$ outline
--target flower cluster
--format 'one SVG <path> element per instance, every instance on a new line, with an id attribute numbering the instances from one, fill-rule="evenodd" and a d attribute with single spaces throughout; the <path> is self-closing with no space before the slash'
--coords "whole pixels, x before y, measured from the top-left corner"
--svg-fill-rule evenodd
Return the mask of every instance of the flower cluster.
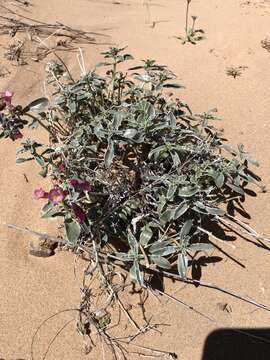
<path id="1" fill-rule="evenodd" d="M 3 132 L 2 130 L 1 136 L 6 137 L 8 137 L 14 141 L 23 137 L 23 135 L 20 130 L 23 126 L 23 121 L 18 116 L 16 112 L 16 108 L 12 106 L 12 98 L 14 94 L 14 93 L 8 90 L 7 90 L 3 92 L 0 92 L 0 111 L 7 110 L 3 112 L 5 113 L 0 113 L 0 124 L 2 128 Z"/>
<path id="2" fill-rule="evenodd" d="M 66 198 L 69 192 L 67 190 L 63 190 L 60 186 L 55 186 L 48 192 L 43 189 L 42 187 L 35 189 L 34 194 L 35 199 L 46 199 L 54 205 L 58 205 L 62 203 Z M 70 184 L 75 190 L 77 192 L 81 193 L 85 191 L 91 191 L 91 187 L 89 183 L 90 182 L 73 179 L 71 179 Z M 81 207 L 77 204 L 71 201 L 70 205 L 69 205 L 75 216 L 75 217 L 79 223 L 83 223 L 87 218 L 85 213 Z"/>
<path id="3" fill-rule="evenodd" d="M 10 134 L 10 137 L 13 141 L 23 138 L 23 135 L 20 130 L 16 129 Z"/>
<path id="4" fill-rule="evenodd" d="M 13 98 L 14 93 L 8 90 L 7 90 L 3 92 L 0 92 L 0 98 L 2 105 L 1 103 L 2 109 L 2 110 L 7 106 L 11 106 L 12 96 Z"/>
<path id="5" fill-rule="evenodd" d="M 38 188 L 34 191 L 34 195 L 36 199 L 47 199 L 53 203 L 55 205 L 57 205 L 63 202 L 67 194 L 68 193 L 61 188 L 62 187 L 56 186 L 53 188 L 48 192 L 47 192 L 42 188 Z"/>
<path id="6" fill-rule="evenodd" d="M 71 203 L 71 207 L 77 220 L 79 223 L 83 223 L 86 219 L 86 215 L 82 208 L 78 205 L 75 203 Z"/>
<path id="7" fill-rule="evenodd" d="M 71 179 L 70 181 L 70 185 L 76 190 L 74 191 L 81 193 L 85 191 L 87 192 L 91 191 L 91 187 L 89 182 L 87 181 L 83 181 L 75 179 Z"/>

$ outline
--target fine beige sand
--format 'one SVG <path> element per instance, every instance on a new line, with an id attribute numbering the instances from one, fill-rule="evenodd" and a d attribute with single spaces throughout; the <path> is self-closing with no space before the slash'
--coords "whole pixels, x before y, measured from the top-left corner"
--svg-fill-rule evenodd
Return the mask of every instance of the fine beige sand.
<path id="1" fill-rule="evenodd" d="M 109 37 L 98 37 L 97 41 L 127 47 L 137 60 L 149 58 L 169 66 L 179 77 L 180 81 L 186 88 L 179 91 L 179 96 L 190 105 L 194 112 L 206 111 L 216 106 L 222 119 L 226 137 L 234 145 L 242 142 L 261 165 L 258 171 L 266 186 L 270 187 L 270 102 L 270 52 L 261 47 L 261 40 L 270 35 L 270 1 L 192 0 L 191 15 L 198 15 L 198 26 L 206 30 L 206 39 L 194 46 L 189 44 L 183 45 L 175 37 L 184 33 L 185 12 L 186 0 L 32 0 L 27 12 L 8 1 L 4 1 L 5 5 L 35 19 L 52 23 L 58 21 L 76 28 L 103 33 Z M 0 146 L 1 171 L 0 176 L 0 346 L 0 358 L 7 360 L 30 359 L 31 339 L 38 325 L 46 318 L 60 311 L 76 307 L 80 297 L 80 273 L 84 264 L 76 265 L 72 254 L 63 251 L 48 259 L 31 257 L 28 253 L 28 247 L 31 236 L 8 229 L 4 223 L 11 223 L 50 233 L 56 233 L 56 223 L 39 220 L 40 203 L 33 199 L 33 189 L 43 184 L 37 173 L 38 167 L 32 164 L 15 165 L 16 146 L 9 141 L 1 141 Z M 154 297 L 150 297 L 146 305 L 147 316 L 153 315 L 156 322 L 170 324 L 163 328 L 163 334 L 153 333 L 142 338 L 139 343 L 177 353 L 182 360 L 201 360 L 205 339 L 214 329 L 228 327 L 246 327 L 259 328 L 269 326 L 270 313 L 251 306 L 222 293 L 209 289 L 167 282 L 166 290 L 217 321 L 212 323 L 183 306 L 164 300 L 161 305 Z M 215 250 L 214 255 L 223 257 L 223 261 L 203 268 L 202 279 L 222 286 L 270 306 L 270 255 L 268 250 L 258 246 L 254 243 L 237 237 L 234 247 L 219 245 L 244 264 L 244 269 Z M 4 47 L 12 40 L 3 36 L 0 42 L 1 64 L 5 64 L 11 72 L 7 78 L 0 78 L 0 90 L 8 89 L 15 92 L 15 102 L 26 104 L 35 97 L 44 95 L 43 85 L 45 61 L 16 67 L 3 59 Z M 75 333 L 75 323 L 71 322 L 56 340 L 47 353 L 47 360 L 103 359 L 99 348 L 85 358 L 82 349 L 82 339 Z M 249 223 L 261 233 L 269 234 L 270 195 L 259 193 L 257 197 L 249 197 L 244 205 L 252 217 Z M 59 329 L 77 314 L 66 312 L 50 320 L 41 331 L 34 347 L 34 360 L 42 359 L 48 345 Z M 98 53 L 107 48 L 107 44 L 83 46 L 87 66 L 91 67 L 102 58 Z M 240 77 L 235 78 L 227 76 L 225 68 L 230 66 L 247 66 Z M 63 55 L 73 71 L 79 72 L 76 54 Z M 221 310 L 220 303 L 229 305 L 233 309 L 230 313 Z M 135 297 L 132 301 L 135 315 L 139 307 Z M 77 276 L 74 275 L 74 265 L 77 269 Z M 112 359 L 107 353 L 105 359 Z M 30 181 L 25 181 L 24 173 Z"/>

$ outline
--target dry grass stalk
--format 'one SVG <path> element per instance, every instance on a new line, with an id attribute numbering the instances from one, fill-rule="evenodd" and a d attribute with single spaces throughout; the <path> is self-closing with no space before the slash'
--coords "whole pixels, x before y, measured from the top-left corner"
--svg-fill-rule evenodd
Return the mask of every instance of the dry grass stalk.
<path id="1" fill-rule="evenodd" d="M 23 35 L 27 35 L 27 39 L 19 39 L 10 45 L 5 55 L 6 58 L 12 61 L 17 61 L 19 65 L 26 64 L 26 58 L 36 61 L 42 60 L 51 53 L 57 50 L 66 51 L 71 51 L 77 49 L 78 45 L 87 44 L 97 44 L 96 37 L 107 37 L 109 36 L 99 33 L 79 30 L 58 22 L 50 24 L 39 21 L 17 13 L 6 6 L 0 5 L 7 13 L 7 15 L 0 15 L 0 35 L 8 35 L 12 37 Z M 53 45 L 49 47 L 41 45 L 41 40 L 47 39 L 54 38 L 55 40 Z M 24 50 L 24 45 L 28 38 L 30 45 L 30 49 L 28 53 Z M 38 44 L 35 46 L 31 45 L 33 44 Z M 10 13 L 13 16 L 9 16 Z"/>

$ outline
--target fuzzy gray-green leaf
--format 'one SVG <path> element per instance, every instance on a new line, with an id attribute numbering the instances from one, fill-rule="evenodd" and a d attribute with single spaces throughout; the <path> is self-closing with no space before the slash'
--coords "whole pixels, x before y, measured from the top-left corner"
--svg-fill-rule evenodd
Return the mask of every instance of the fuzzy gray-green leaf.
<path id="1" fill-rule="evenodd" d="M 146 226 L 143 227 L 140 234 L 140 243 L 143 247 L 146 246 L 151 239 L 153 235 L 153 232 L 150 227 L 146 225 Z"/>
<path id="2" fill-rule="evenodd" d="M 23 112 L 39 112 L 48 106 L 49 102 L 47 98 L 43 97 L 35 100 L 26 106 L 27 107 L 23 109 Z"/>
<path id="3" fill-rule="evenodd" d="M 140 270 L 138 262 L 135 260 L 132 267 L 131 268 L 129 273 L 132 280 L 133 280 L 138 283 L 142 286 L 144 285 L 143 273 Z"/>
<path id="4" fill-rule="evenodd" d="M 214 246 L 212 244 L 208 243 L 193 243 L 195 244 L 190 244 L 188 248 L 188 250 L 193 251 L 210 251 L 214 249 Z"/>
<path id="5" fill-rule="evenodd" d="M 187 186 L 183 187 L 178 190 L 178 195 L 182 197 L 191 197 L 195 195 L 197 192 L 198 194 L 199 189 L 198 187 L 194 185 L 195 186 L 190 185 L 192 186 Z"/>
<path id="6" fill-rule="evenodd" d="M 161 223 L 165 224 L 173 219 L 174 219 L 175 213 L 175 208 L 169 208 L 163 212 L 160 217 L 160 219 Z"/>
<path id="7" fill-rule="evenodd" d="M 178 272 L 181 278 L 186 279 L 187 275 L 187 271 L 188 261 L 187 256 L 184 254 L 182 253 L 178 255 L 177 264 Z"/>
<path id="8" fill-rule="evenodd" d="M 113 160 L 114 156 L 114 142 L 111 140 L 110 139 L 105 155 L 105 160 L 104 158 L 105 165 L 108 169 L 109 168 Z"/>
<path id="9" fill-rule="evenodd" d="M 222 188 L 222 187 L 224 184 L 225 178 L 223 173 L 219 173 L 215 178 L 215 183 L 218 188 Z"/>
<path id="10" fill-rule="evenodd" d="M 70 242 L 74 244 L 78 239 L 80 235 L 81 231 L 81 228 L 79 224 L 75 221 L 65 220 L 65 228 L 67 237 Z"/>
<path id="11" fill-rule="evenodd" d="M 171 268 L 171 264 L 170 263 L 166 258 L 161 256 L 157 256 L 151 255 L 150 258 L 156 265 L 160 267 L 165 269 L 169 269 Z"/>
<path id="12" fill-rule="evenodd" d="M 183 225 L 180 232 L 180 238 L 183 239 L 188 235 L 191 229 L 193 224 L 193 220 L 187 220 Z"/>
<path id="13" fill-rule="evenodd" d="M 189 206 L 186 202 L 183 202 L 175 209 L 174 220 L 176 220 L 183 215 L 184 215 L 187 210 L 188 210 Z"/>

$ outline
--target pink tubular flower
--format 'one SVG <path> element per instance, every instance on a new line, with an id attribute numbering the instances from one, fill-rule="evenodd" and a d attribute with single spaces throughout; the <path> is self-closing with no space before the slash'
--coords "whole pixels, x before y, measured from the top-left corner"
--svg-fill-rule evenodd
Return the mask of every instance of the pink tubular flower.
<path id="1" fill-rule="evenodd" d="M 11 105 L 11 101 L 14 94 L 14 93 L 8 90 L 5 91 L 0 93 L 0 97 L 6 104 L 7 105 Z"/>
<path id="2" fill-rule="evenodd" d="M 37 200 L 38 199 L 48 198 L 48 193 L 46 192 L 41 188 L 38 188 L 34 190 L 34 196 Z"/>
<path id="3" fill-rule="evenodd" d="M 23 135 L 18 129 L 14 131 L 10 136 L 13 141 L 15 141 L 15 140 L 23 138 Z"/>
<path id="4" fill-rule="evenodd" d="M 74 188 L 78 186 L 79 183 L 78 180 L 74 179 L 72 179 L 68 182 L 70 182 L 70 186 L 71 184 Z"/>
<path id="5" fill-rule="evenodd" d="M 59 187 L 57 186 L 50 190 L 50 191 L 48 195 L 48 199 L 55 205 L 59 204 L 60 203 L 65 199 L 66 195 L 65 192 Z"/>
<path id="6" fill-rule="evenodd" d="M 89 182 L 87 181 L 84 181 L 80 182 L 80 188 L 84 191 L 91 191 L 91 187 Z"/>
<path id="7" fill-rule="evenodd" d="M 91 191 L 91 186 L 89 182 L 84 180 L 85 181 L 81 181 L 76 179 L 71 179 L 70 181 L 70 185 L 72 185 L 74 187 L 75 191 L 80 192 L 87 191 Z"/>
<path id="8" fill-rule="evenodd" d="M 79 206 L 75 203 L 71 203 L 71 207 L 75 215 L 75 216 L 79 223 L 81 223 L 85 221 L 86 219 L 86 215 L 80 206 Z"/>
<path id="9" fill-rule="evenodd" d="M 18 139 L 23 138 L 23 135 L 18 129 L 14 135 L 15 140 Z"/>
<path id="10" fill-rule="evenodd" d="M 62 173 L 64 173 L 66 169 L 66 167 L 64 163 L 60 163 L 58 167 L 59 171 Z"/>

